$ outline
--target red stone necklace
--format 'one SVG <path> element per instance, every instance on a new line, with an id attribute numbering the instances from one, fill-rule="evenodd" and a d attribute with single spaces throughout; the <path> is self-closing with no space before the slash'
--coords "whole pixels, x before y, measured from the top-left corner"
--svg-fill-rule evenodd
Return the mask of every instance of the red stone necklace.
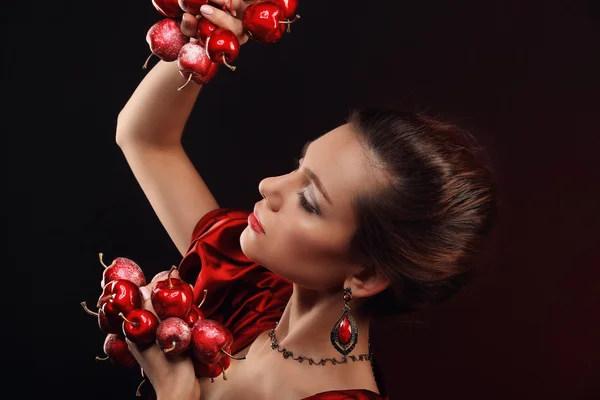
<path id="1" fill-rule="evenodd" d="M 344 355 L 341 360 L 334 357 L 321 358 L 319 361 L 315 361 L 313 358 L 300 355 L 295 356 L 293 352 L 285 348 L 280 347 L 275 335 L 275 327 L 268 333 L 271 340 L 271 348 L 281 353 L 285 359 L 290 358 L 299 362 L 307 361 L 311 365 L 324 365 L 328 362 L 334 365 L 347 363 L 349 359 L 354 362 L 359 361 L 371 361 L 371 365 L 373 369 L 373 362 L 372 364 L 373 357 L 372 353 L 366 354 L 361 354 L 357 356 L 353 355 Z"/>

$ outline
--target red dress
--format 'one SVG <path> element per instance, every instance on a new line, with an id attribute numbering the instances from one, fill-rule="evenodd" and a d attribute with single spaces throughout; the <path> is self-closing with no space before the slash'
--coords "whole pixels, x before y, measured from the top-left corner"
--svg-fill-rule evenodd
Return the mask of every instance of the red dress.
<path id="1" fill-rule="evenodd" d="M 208 212 L 197 224 L 194 230 L 190 246 L 179 267 L 181 278 L 194 286 L 195 304 L 201 300 L 205 288 L 208 296 L 202 307 L 206 317 L 221 322 L 230 329 L 234 339 L 230 352 L 235 353 L 248 346 L 262 333 L 273 328 L 279 320 L 292 293 L 292 284 L 288 281 L 250 260 L 243 254 L 239 244 L 240 235 L 247 225 L 248 212 L 240 210 L 223 208 Z M 333 400 L 348 399 L 365 400 L 372 399 L 383 400 L 388 399 L 380 386 L 382 396 L 366 389 L 323 392 L 309 397 L 304 400 Z"/>

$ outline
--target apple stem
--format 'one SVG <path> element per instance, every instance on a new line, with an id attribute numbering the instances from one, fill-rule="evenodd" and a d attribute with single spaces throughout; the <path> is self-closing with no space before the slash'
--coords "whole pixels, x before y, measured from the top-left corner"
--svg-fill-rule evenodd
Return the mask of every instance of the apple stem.
<path id="1" fill-rule="evenodd" d="M 173 265 L 169 271 L 167 279 L 168 279 L 169 285 L 169 289 L 173 289 L 173 283 L 172 285 L 171 275 L 173 270 L 177 269 L 177 267 Z"/>
<path id="2" fill-rule="evenodd" d="M 222 371 L 223 380 L 227 380 L 227 378 L 225 374 L 225 369 L 221 363 L 220 362 L 216 363 L 221 367 Z"/>
<path id="3" fill-rule="evenodd" d="M 227 67 L 233 71 L 237 70 L 236 69 L 236 67 L 234 66 L 229 65 L 226 60 L 225 54 L 223 54 L 223 64 L 227 66 Z"/>
<path id="4" fill-rule="evenodd" d="M 146 381 L 146 379 L 143 379 L 138 386 L 136 392 L 136 397 L 140 397 L 141 395 L 141 388 Z"/>
<path id="5" fill-rule="evenodd" d="M 87 313 L 96 317 L 100 316 L 99 315 L 99 314 L 88 309 L 86 301 L 84 301 L 80 303 L 84 309 Z"/>
<path id="6" fill-rule="evenodd" d="M 193 75 L 194 74 L 190 73 L 188 78 L 185 84 L 184 84 L 180 87 L 176 90 L 180 91 L 189 84 L 193 76 Z"/>
<path id="7" fill-rule="evenodd" d="M 109 267 L 103 262 L 103 253 L 99 253 L 99 256 L 100 262 L 103 266 L 105 269 Z"/>
<path id="8" fill-rule="evenodd" d="M 139 324 L 128 320 L 122 312 L 120 312 L 119 315 L 124 321 L 131 324 L 135 326 L 139 325 Z"/>
<path id="9" fill-rule="evenodd" d="M 237 360 L 244 360 L 247 358 L 244 356 L 240 357 L 236 357 L 230 354 L 222 349 L 220 351 L 232 359 Z"/>
<path id="10" fill-rule="evenodd" d="M 172 351 L 176 348 L 176 341 L 172 341 L 172 347 L 162 350 L 165 352 L 163 353 L 168 353 Z"/>
<path id="11" fill-rule="evenodd" d="M 147 69 L 148 65 L 148 64 L 150 60 L 153 56 L 155 54 L 151 53 L 149 57 L 146 60 L 142 67 L 142 69 Z"/>
<path id="12" fill-rule="evenodd" d="M 109 359 L 109 357 L 107 356 L 103 358 L 96 356 L 95 360 L 100 361 L 104 361 Z"/>
<path id="13" fill-rule="evenodd" d="M 287 24 L 287 32 L 290 33 L 291 31 L 291 24 L 295 22 L 299 19 L 301 18 L 301 16 L 297 14 L 296 14 L 293 20 L 288 20 L 278 21 L 283 24 Z"/>
<path id="14" fill-rule="evenodd" d="M 203 292 L 203 298 L 198 306 L 199 309 L 203 304 L 205 301 L 207 297 L 207 289 L 204 289 Z"/>

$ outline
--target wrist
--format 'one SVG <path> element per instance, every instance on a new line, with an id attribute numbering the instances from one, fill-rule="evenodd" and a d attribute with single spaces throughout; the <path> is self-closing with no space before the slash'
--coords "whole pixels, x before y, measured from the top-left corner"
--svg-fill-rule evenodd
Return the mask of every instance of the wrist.
<path id="1" fill-rule="evenodd" d="M 186 385 L 179 385 L 175 387 L 171 387 L 167 389 L 160 392 L 156 391 L 156 400 L 199 400 L 201 397 L 201 393 L 199 381 L 195 377 L 194 383 L 191 387 Z"/>

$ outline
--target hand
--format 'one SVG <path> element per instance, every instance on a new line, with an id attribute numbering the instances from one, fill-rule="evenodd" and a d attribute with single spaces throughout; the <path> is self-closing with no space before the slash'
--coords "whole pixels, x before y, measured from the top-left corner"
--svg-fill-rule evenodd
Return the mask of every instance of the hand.
<path id="1" fill-rule="evenodd" d="M 221 5 L 224 8 L 222 9 L 208 5 L 207 6 L 213 13 L 203 13 L 197 17 L 188 13 L 183 14 L 181 26 L 181 32 L 188 37 L 195 37 L 197 28 L 197 19 L 201 18 L 205 18 L 218 27 L 228 29 L 234 33 L 237 37 L 241 46 L 248 41 L 249 37 L 244 33 L 241 18 L 248 5 L 256 1 L 228 0 L 211 0 L 212 3 Z M 224 9 L 229 10 L 229 12 L 222 10 Z"/>
<path id="2" fill-rule="evenodd" d="M 163 351 L 155 344 L 147 348 L 140 349 L 136 344 L 126 339 L 130 352 L 138 362 L 143 371 L 144 375 L 149 379 L 156 393 L 158 400 L 182 399 L 192 399 L 196 400 L 200 399 L 200 385 L 195 375 L 192 361 L 190 357 L 185 355 L 171 356 L 167 357 Z M 150 295 L 156 282 L 166 278 L 169 271 L 164 271 L 157 274 L 149 284 L 140 288 L 143 296 L 144 297 L 142 307 L 151 311 L 156 314 L 153 307 L 150 299 Z M 178 271 L 174 270 L 170 275 L 174 278 L 180 278 Z"/>

